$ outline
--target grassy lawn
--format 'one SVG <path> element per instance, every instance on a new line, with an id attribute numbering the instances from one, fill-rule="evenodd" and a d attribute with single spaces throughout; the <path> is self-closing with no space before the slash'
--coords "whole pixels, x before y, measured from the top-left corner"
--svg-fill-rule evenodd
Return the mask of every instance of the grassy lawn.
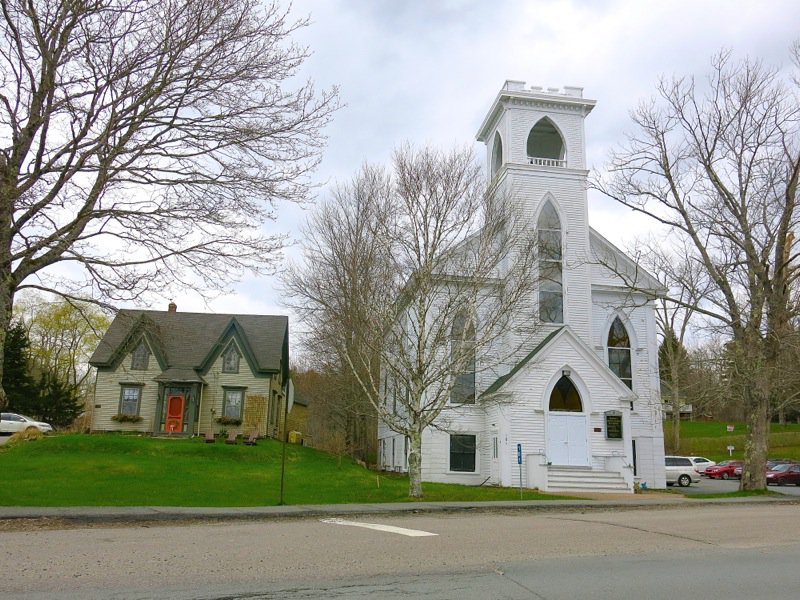
<path id="1" fill-rule="evenodd" d="M 260 440 L 255 447 L 226 445 L 220 440 L 213 444 L 205 444 L 202 439 L 161 439 L 131 435 L 99 434 L 95 435 L 65 434 L 0 447 L 0 471 L 4 483 L 0 488 L 0 506 L 266 506 L 279 504 L 281 461 L 281 444 L 273 440 Z M 407 477 L 368 471 L 350 462 L 313 449 L 290 445 L 286 451 L 285 504 L 383 503 L 407 501 Z M 518 500 L 521 492 L 514 488 L 474 487 L 446 484 L 424 483 L 425 501 L 467 501 Z M 564 497 L 523 490 L 524 500 L 557 499 Z"/>
<path id="2" fill-rule="evenodd" d="M 700 421 L 683 421 L 681 425 L 681 447 L 676 451 L 668 448 L 669 453 L 705 456 L 713 460 L 718 461 L 730 458 L 726 446 L 731 445 L 735 447 L 731 458 L 739 459 L 743 458 L 745 434 L 745 424 L 740 422 Z M 800 460 L 800 424 L 779 425 L 772 423 L 771 427 L 770 440 L 770 457 Z M 671 438 L 671 423 L 664 422 L 664 438 L 669 446 Z M 735 427 L 733 432 L 727 432 L 727 424 Z"/>

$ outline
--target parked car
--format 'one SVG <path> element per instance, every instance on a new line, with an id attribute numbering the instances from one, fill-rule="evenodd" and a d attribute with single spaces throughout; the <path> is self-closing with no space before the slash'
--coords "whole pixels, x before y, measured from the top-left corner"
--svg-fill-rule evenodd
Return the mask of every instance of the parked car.
<path id="1" fill-rule="evenodd" d="M 687 487 L 693 482 L 700 482 L 700 474 L 689 457 L 671 456 L 665 456 L 665 463 L 666 481 L 667 485 L 672 485 L 676 483 L 682 487 Z"/>
<path id="2" fill-rule="evenodd" d="M 688 458 L 691 460 L 694 466 L 699 473 L 704 474 L 705 470 L 710 466 L 713 466 L 717 464 L 716 462 L 711 460 L 704 457 L 696 456 L 690 456 L 686 458 Z"/>
<path id="3" fill-rule="evenodd" d="M 800 486 L 800 464 L 783 463 L 776 466 L 766 474 L 766 481 L 767 485 L 775 484 L 780 486 L 790 484 Z"/>
<path id="4" fill-rule="evenodd" d="M 766 464 L 768 471 L 773 469 L 777 466 L 783 464 L 792 464 L 796 462 L 796 461 L 789 459 L 769 459 Z"/>
<path id="5" fill-rule="evenodd" d="M 50 424 L 36 421 L 26 416 L 13 413 L 0 413 L 0 434 L 9 435 L 20 431 L 24 431 L 33 428 L 37 429 L 43 433 L 53 432 L 53 428 Z"/>
<path id="6" fill-rule="evenodd" d="M 790 464 L 794 464 L 795 461 L 788 459 L 769 459 L 766 464 L 766 471 L 767 473 L 781 465 Z M 740 479 L 743 467 L 741 466 L 736 468 L 734 475 Z"/>
<path id="7" fill-rule="evenodd" d="M 707 467 L 705 471 L 705 475 L 713 479 L 727 479 L 739 477 L 741 476 L 741 468 L 743 465 L 743 461 L 739 460 L 725 460 L 713 466 Z M 738 474 L 736 472 L 736 467 L 740 468 Z"/>

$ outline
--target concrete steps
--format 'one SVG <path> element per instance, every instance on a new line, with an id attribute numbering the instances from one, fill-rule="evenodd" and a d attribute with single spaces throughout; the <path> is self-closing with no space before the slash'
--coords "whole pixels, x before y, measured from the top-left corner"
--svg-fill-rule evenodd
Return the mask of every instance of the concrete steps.
<path id="1" fill-rule="evenodd" d="M 548 479 L 547 492 L 633 492 L 620 473 L 594 470 L 588 467 L 558 467 L 550 466 L 548 470 Z"/>

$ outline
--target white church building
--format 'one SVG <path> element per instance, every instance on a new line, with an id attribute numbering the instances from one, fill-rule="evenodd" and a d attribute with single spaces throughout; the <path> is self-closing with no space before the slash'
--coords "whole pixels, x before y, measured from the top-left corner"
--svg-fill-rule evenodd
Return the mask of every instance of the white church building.
<path id="1" fill-rule="evenodd" d="M 540 324 L 530 344 L 499 372 L 479 372 L 475 378 L 475 397 L 494 400 L 458 406 L 457 419 L 450 413 L 446 426 L 427 428 L 422 441 L 422 481 L 528 487 L 546 491 L 633 491 L 636 484 L 652 488 L 665 488 L 664 451 L 657 351 L 658 346 L 653 297 L 663 291 L 657 281 L 589 226 L 584 121 L 596 104 L 583 96 L 583 88 L 545 89 L 527 86 L 521 81 L 506 81 L 492 104 L 476 136 L 486 146 L 487 166 L 494 185 L 503 186 L 524 202 L 524 212 L 550 240 L 560 240 L 560 247 L 539 257 L 539 268 L 548 267 L 561 275 L 540 286 L 536 300 Z M 379 423 L 379 464 L 385 470 L 406 471 L 408 444 L 404 438 Z M 633 293 L 619 273 L 635 275 L 638 291 Z"/>

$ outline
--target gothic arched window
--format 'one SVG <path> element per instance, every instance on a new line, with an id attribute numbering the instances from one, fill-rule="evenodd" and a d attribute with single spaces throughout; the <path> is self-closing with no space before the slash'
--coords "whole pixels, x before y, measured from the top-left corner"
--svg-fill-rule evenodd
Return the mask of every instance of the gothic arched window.
<path id="1" fill-rule="evenodd" d="M 142 339 L 132 354 L 131 361 L 131 370 L 147 370 L 149 363 L 150 350 L 144 340 Z"/>
<path id="2" fill-rule="evenodd" d="M 556 384 L 550 396 L 549 407 L 549 411 L 572 412 L 582 412 L 582 403 L 577 389 L 569 377 L 563 375 Z"/>
<path id="3" fill-rule="evenodd" d="M 455 317 L 451 331 L 451 364 L 460 366 L 461 368 L 455 379 L 450 398 L 451 403 L 458 404 L 470 404 L 475 402 L 476 389 L 475 380 L 475 328 L 474 324 L 465 311 L 461 311 Z"/>
<path id="4" fill-rule="evenodd" d="M 498 131 L 495 134 L 492 152 L 491 171 L 493 177 L 500 169 L 503 163 L 503 150 L 502 139 Z"/>
<path id="5" fill-rule="evenodd" d="M 548 200 L 542 210 L 537 223 L 538 241 L 539 275 L 539 314 L 541 321 L 549 323 L 563 323 L 563 281 L 562 238 L 560 220 L 552 203 Z"/>
<path id="6" fill-rule="evenodd" d="M 565 146 L 562 137 L 552 121 L 545 116 L 537 122 L 531 130 L 527 138 L 526 149 L 529 164 L 545 166 L 565 166 Z"/>
<path id="7" fill-rule="evenodd" d="M 239 373 L 240 354 L 235 344 L 231 343 L 223 354 L 222 369 L 222 373 Z"/>
<path id="8" fill-rule="evenodd" d="M 628 387 L 632 389 L 632 379 L 631 348 L 630 339 L 627 330 L 619 317 L 615 317 L 610 329 L 607 342 L 609 367 Z"/>

